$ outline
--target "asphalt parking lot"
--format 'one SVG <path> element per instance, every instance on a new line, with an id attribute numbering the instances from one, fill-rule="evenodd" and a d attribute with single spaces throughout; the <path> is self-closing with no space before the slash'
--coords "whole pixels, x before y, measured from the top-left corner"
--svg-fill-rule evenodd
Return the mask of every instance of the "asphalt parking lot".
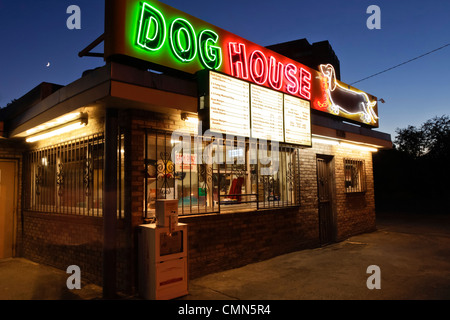
<path id="1" fill-rule="evenodd" d="M 371 233 L 354 236 L 342 242 L 319 248 L 291 253 L 235 269 L 209 275 L 189 281 L 189 295 L 177 299 L 186 300 L 450 300 L 450 215 L 420 214 L 382 214 L 378 215 L 377 222 L 378 230 Z M 93 300 L 102 298 L 101 287 L 83 282 L 81 290 L 67 290 L 66 282 L 69 275 L 63 271 L 31 262 L 24 259 L 7 259 L 0 261 L 0 300 Z M 368 278 L 376 275 L 366 269 L 370 266 L 379 266 L 379 279 L 371 278 L 370 283 L 380 283 L 380 289 L 369 289 L 367 285 Z M 134 299 L 138 297 L 124 297 Z"/>
<path id="2" fill-rule="evenodd" d="M 376 232 L 355 236 L 345 241 L 321 248 L 295 252 L 241 268 L 210 275 L 191 281 L 190 292 L 184 299 L 197 299 L 209 298 L 213 299 L 266 300 L 423 300 L 435 300 L 450 299 L 450 216 L 434 215 L 423 216 L 419 215 L 386 215 L 378 217 L 378 228 Z M 380 282 L 380 289 L 368 289 L 367 280 L 374 272 L 367 273 L 367 268 L 372 265 L 379 266 Z"/>

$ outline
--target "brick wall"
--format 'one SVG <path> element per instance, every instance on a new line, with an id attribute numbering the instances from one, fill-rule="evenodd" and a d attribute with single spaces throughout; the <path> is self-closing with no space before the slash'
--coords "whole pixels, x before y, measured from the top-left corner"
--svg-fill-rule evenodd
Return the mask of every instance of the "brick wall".
<path id="1" fill-rule="evenodd" d="M 189 277 L 192 279 L 206 274 L 243 266 L 247 264 L 268 259 L 286 253 L 306 248 L 316 247 L 318 243 L 317 212 L 304 210 L 297 207 L 255 212 L 243 212 L 191 217 L 180 217 L 180 222 L 188 224 L 188 237 Z"/>
<path id="2" fill-rule="evenodd" d="M 53 266 L 65 271 L 69 265 L 77 265 L 81 268 L 82 279 L 102 286 L 103 278 L 102 270 L 103 258 L 103 219 L 99 217 L 80 216 L 28 211 L 24 210 L 22 215 L 23 221 L 19 225 L 24 228 L 20 230 L 20 256 L 36 262 Z M 131 273 L 130 244 L 129 229 L 124 220 L 118 220 L 117 245 L 117 288 L 122 291 L 129 291 Z M 55 145 L 76 138 L 86 136 L 104 131 L 104 120 L 102 116 L 98 117 L 90 116 L 88 125 L 81 129 L 52 138 L 26 145 L 26 149 L 37 149 Z M 25 171 L 25 179 L 31 179 Z"/>
<path id="3" fill-rule="evenodd" d="M 53 266 L 60 269 L 65 270 L 71 265 L 77 265 L 81 268 L 82 278 L 97 283 L 102 282 L 102 219 L 100 218 L 69 216 L 41 213 L 37 213 L 24 211 L 23 256 L 33 261 Z"/>
<path id="4" fill-rule="evenodd" d="M 336 196 L 337 217 L 337 240 L 340 241 L 354 235 L 366 232 L 374 231 L 376 227 L 375 220 L 375 209 L 374 186 L 373 175 L 372 152 L 360 151 L 343 147 L 336 148 L 335 155 Z M 364 160 L 365 165 L 366 185 L 366 191 L 362 193 L 346 193 L 344 179 L 344 158 L 348 158 Z"/>
<path id="5" fill-rule="evenodd" d="M 76 265 L 80 267 L 82 280 L 100 285 L 103 281 L 102 269 L 103 239 L 103 219 L 95 217 L 62 215 L 23 211 L 23 237 L 22 256 L 33 261 L 55 267 L 65 271 L 69 265 Z M 118 263 L 117 280 L 117 285 L 120 290 L 126 290 L 129 286 L 128 256 L 125 246 L 126 235 L 121 221 L 119 221 L 117 247 L 117 259 Z"/>

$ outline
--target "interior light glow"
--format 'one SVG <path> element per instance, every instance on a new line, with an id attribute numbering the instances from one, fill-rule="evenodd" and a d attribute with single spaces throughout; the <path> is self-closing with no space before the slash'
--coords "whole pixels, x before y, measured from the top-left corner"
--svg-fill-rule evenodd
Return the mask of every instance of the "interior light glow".
<path id="1" fill-rule="evenodd" d="M 344 147 L 351 148 L 357 150 L 363 151 L 376 152 L 379 150 L 376 148 L 365 146 L 352 144 L 344 142 L 340 142 L 340 145 Z"/>
<path id="2" fill-rule="evenodd" d="M 42 140 L 46 139 L 59 135 L 70 132 L 74 130 L 82 128 L 86 126 L 86 122 L 79 121 L 62 127 L 42 134 L 27 138 L 25 142 L 31 143 Z"/>

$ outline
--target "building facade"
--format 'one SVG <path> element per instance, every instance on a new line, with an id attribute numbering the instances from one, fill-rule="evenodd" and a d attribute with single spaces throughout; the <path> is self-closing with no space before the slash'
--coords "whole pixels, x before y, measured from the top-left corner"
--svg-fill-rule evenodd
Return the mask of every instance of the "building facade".
<path id="1" fill-rule="evenodd" d="M 107 291 L 135 292 L 139 285 L 138 268 L 138 229 L 140 225 L 155 221 L 155 204 L 158 199 L 178 199 L 179 222 L 188 224 L 188 267 L 190 279 L 210 273 L 237 267 L 293 251 L 320 246 L 343 240 L 353 235 L 376 230 L 372 153 L 392 146 L 390 136 L 374 130 L 379 120 L 375 113 L 353 115 L 338 109 L 329 87 L 341 87 L 340 80 L 334 86 L 326 81 L 333 78 L 327 61 L 315 71 L 263 49 L 255 48 L 235 37 L 227 49 L 247 48 L 250 76 L 245 78 L 245 57 L 238 51 L 227 60 L 226 46 L 211 46 L 202 59 L 209 68 L 194 71 L 178 70 L 161 59 L 146 61 L 142 52 L 131 53 L 116 43 L 118 22 L 123 21 L 116 12 L 129 12 L 130 8 L 140 13 L 140 25 L 149 32 L 151 23 L 160 20 L 186 31 L 186 20 L 194 30 L 198 22 L 195 18 L 175 12 L 184 19 L 170 19 L 174 9 L 158 3 L 130 1 L 112 1 L 106 12 L 105 43 L 105 66 L 85 73 L 80 79 L 64 87 L 46 83 L 41 84 L 0 112 L 2 135 L 0 142 L 0 170 L 13 173 L 2 181 L 2 199 L 8 199 L 2 207 L 5 235 L 2 240 L 3 257 L 18 256 L 65 270 L 69 265 L 79 265 L 85 280 L 107 287 Z M 285 129 L 280 139 L 255 135 L 259 125 L 264 133 L 270 131 L 277 119 L 270 113 L 264 123 L 256 123 L 257 90 L 267 89 L 269 81 L 273 93 L 280 87 L 284 113 L 280 126 Z M 233 98 L 246 100 L 250 117 L 235 111 L 228 114 L 213 114 L 213 90 L 218 96 L 228 94 L 227 83 L 234 88 L 244 85 L 247 93 Z M 292 97 L 294 66 L 299 70 L 295 100 L 305 112 L 298 116 L 302 123 L 289 141 L 287 103 Z M 266 65 L 269 74 L 264 76 L 264 56 L 270 57 L 285 71 L 285 87 L 274 74 L 275 69 Z M 151 45 L 159 46 L 156 34 L 141 41 L 139 32 L 136 41 L 148 53 Z M 203 44 L 226 37 L 219 31 L 198 31 L 198 38 L 210 34 Z M 243 127 L 232 124 L 243 119 L 249 122 L 249 134 L 236 134 Z M 179 49 L 172 47 L 173 53 L 180 52 L 180 59 L 189 59 L 189 51 L 179 42 Z M 214 63 L 214 48 L 223 54 L 222 64 Z M 314 71 L 322 75 L 317 83 Z M 377 99 L 366 94 L 369 103 Z M 203 71 L 209 72 L 204 82 Z M 225 122 L 212 122 L 214 117 Z M 319 90 L 330 95 L 315 94 Z M 219 69 L 225 65 L 229 71 Z"/>

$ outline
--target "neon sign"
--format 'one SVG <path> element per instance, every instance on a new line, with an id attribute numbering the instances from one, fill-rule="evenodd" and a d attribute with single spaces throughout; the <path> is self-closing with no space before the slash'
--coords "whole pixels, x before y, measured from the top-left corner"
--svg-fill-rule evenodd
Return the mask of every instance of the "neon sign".
<path id="1" fill-rule="evenodd" d="M 248 79 L 248 67 L 247 63 L 245 63 L 247 55 L 246 53 L 246 49 L 245 45 L 241 43 L 237 43 L 229 42 L 228 44 L 229 62 L 231 66 L 231 75 L 244 79 Z"/>
<path id="2" fill-rule="evenodd" d="M 141 12 L 139 16 L 138 29 L 136 43 L 142 48 L 150 52 L 161 50 L 168 36 L 171 51 L 177 59 L 183 63 L 188 63 L 195 59 L 200 51 L 200 60 L 204 67 L 213 70 L 219 68 L 222 62 L 222 57 L 221 48 L 215 45 L 218 41 L 219 37 L 217 33 L 211 30 L 205 29 L 200 32 L 197 41 L 197 36 L 193 26 L 188 20 L 180 17 L 175 18 L 167 28 L 165 16 L 157 9 L 151 5 L 144 2 L 141 8 Z"/>
<path id="3" fill-rule="evenodd" d="M 214 44 L 218 43 L 219 35 L 213 31 L 209 30 L 204 30 L 199 34 L 200 53 L 200 57 L 203 65 L 208 69 L 215 70 L 221 67 L 222 61 L 222 49 Z"/>
<path id="4" fill-rule="evenodd" d="M 161 48 L 165 41 L 166 37 L 166 28 L 164 16 L 157 9 L 145 3 L 144 2 L 141 13 L 137 38 L 137 44 L 143 48 L 150 51 L 157 51 Z"/>
<path id="5" fill-rule="evenodd" d="M 256 48 L 247 54 L 248 41 L 228 41 L 224 47 L 228 52 L 229 61 L 222 67 L 223 58 L 220 43 L 222 37 L 212 29 L 205 28 L 197 32 L 189 19 L 177 16 L 168 17 L 155 7 L 145 2 L 141 5 L 138 24 L 138 31 L 136 37 L 136 43 L 139 47 L 148 52 L 149 56 L 164 49 L 164 45 L 168 42 L 170 51 L 176 61 L 187 64 L 198 58 L 204 69 L 217 70 L 248 81 L 279 91 L 283 91 L 309 100 L 311 96 L 311 73 L 302 65 L 293 61 L 282 63 L 275 53 L 261 47 Z M 226 34 L 223 38 L 230 38 Z"/>
<path id="6" fill-rule="evenodd" d="M 242 43 L 236 43 L 230 42 L 228 44 L 231 68 L 231 75 L 235 77 L 241 78 L 246 80 L 250 80 L 259 85 L 268 86 L 275 90 L 283 89 L 284 80 L 287 80 L 283 90 L 293 95 L 298 95 L 309 100 L 311 97 L 311 74 L 304 66 L 298 68 L 294 63 L 289 63 L 285 65 L 273 56 L 267 57 L 265 53 L 260 50 L 254 50 L 247 58 L 246 49 L 246 45 Z M 250 73 L 250 79 L 248 75 Z"/>
<path id="7" fill-rule="evenodd" d="M 331 64 L 321 65 L 319 67 L 321 73 L 321 80 L 324 93 L 322 102 L 317 101 L 317 105 L 322 108 L 326 108 L 327 111 L 338 116 L 342 113 L 344 117 L 352 117 L 356 119 L 359 117 L 359 121 L 372 125 L 377 123 L 378 117 L 374 109 L 377 104 L 377 100 L 375 99 L 371 100 L 366 93 L 356 89 L 353 89 L 348 86 L 344 86 L 337 80 L 334 68 Z"/>
<path id="8" fill-rule="evenodd" d="M 311 102 L 311 108 L 374 127 L 378 126 L 376 99 L 354 88 L 350 89 L 344 95 L 346 86 L 335 80 L 331 70 L 322 69 L 318 71 L 261 46 L 214 26 L 158 1 L 126 0 L 113 0 L 106 6 L 105 53 L 105 61 L 115 56 L 126 56 L 150 63 L 150 68 L 161 66 L 194 74 L 204 69 L 211 70 L 297 97 Z M 341 102 L 339 94 L 348 97 Z M 359 105 L 353 105 L 358 99 L 362 100 Z M 357 100 L 351 102 L 351 95 Z"/>

